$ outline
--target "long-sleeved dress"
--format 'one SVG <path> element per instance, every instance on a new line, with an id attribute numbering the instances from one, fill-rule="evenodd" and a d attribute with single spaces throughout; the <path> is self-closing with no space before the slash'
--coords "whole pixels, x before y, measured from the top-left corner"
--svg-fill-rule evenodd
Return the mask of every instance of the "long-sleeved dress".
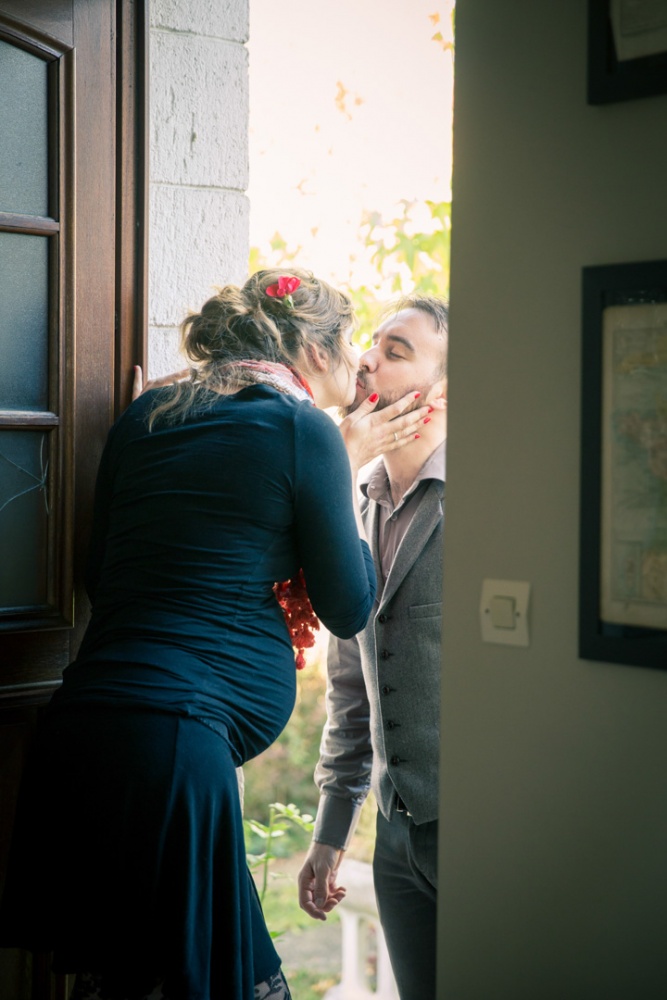
<path id="1" fill-rule="evenodd" d="M 68 667 L 39 729 L 22 787 L 0 927 L 0 944 L 54 951 L 57 971 L 114 969 L 130 981 L 155 974 L 165 978 L 165 993 L 176 1000 L 245 1000 L 279 965 L 246 865 L 235 768 L 272 744 L 287 723 L 295 702 L 295 655 L 273 587 L 302 568 L 315 612 L 331 633 L 348 638 L 363 628 L 373 605 L 375 580 L 371 556 L 355 525 L 349 464 L 339 431 L 325 413 L 269 386 L 255 385 L 197 408 L 181 423 L 148 428 L 147 418 L 160 390 L 146 393 L 133 403 L 111 430 L 99 469 L 87 584 L 92 603 L 92 615 L 76 661 Z"/>

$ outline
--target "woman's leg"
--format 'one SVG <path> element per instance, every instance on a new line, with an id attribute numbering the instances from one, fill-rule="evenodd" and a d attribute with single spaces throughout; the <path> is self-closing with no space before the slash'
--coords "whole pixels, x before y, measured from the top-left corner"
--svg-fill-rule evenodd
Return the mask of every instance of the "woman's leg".
<path id="1" fill-rule="evenodd" d="M 292 1000 L 290 990 L 280 967 L 269 979 L 261 983 L 255 985 L 254 992 L 254 1000 Z"/>

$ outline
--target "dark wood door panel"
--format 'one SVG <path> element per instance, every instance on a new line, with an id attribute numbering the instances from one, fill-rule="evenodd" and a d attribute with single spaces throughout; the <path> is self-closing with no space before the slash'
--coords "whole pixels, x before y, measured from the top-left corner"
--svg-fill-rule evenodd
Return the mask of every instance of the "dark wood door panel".
<path id="1" fill-rule="evenodd" d="M 25 707 L 18 709 L 5 709 L 0 718 L 0 799 L 3 811 L 3 821 L 0 825 L 0 894 L 4 885 L 11 834 L 11 824 L 14 816 L 19 779 L 22 772 L 37 716 L 38 709 Z"/>
<path id="2" fill-rule="evenodd" d="M 53 218 L 40 221 L 60 241 L 57 279 L 65 275 L 56 323 L 66 332 L 56 375 L 57 386 L 65 386 L 64 406 L 58 414 L 66 492 L 55 499 L 64 506 L 62 530 L 68 535 L 68 557 L 62 570 L 74 582 L 74 627 L 10 627 L 0 630 L 0 883 L 4 874 L 20 775 L 38 715 L 60 681 L 63 670 L 75 655 L 90 612 L 82 584 L 96 471 L 109 426 L 129 400 L 131 363 L 145 361 L 145 194 L 145 124 L 147 0 L 0 0 L 0 37 L 60 66 L 58 98 L 50 109 L 60 134 L 54 175 L 60 177 Z M 48 955 L 27 956 L 19 953 L 0 957 L 0 997 L 15 1000 L 64 1000 L 68 989 L 67 978 L 50 976 Z M 4 217 L 4 232 L 21 231 L 21 219 Z M 23 232 L 33 224 L 25 217 Z"/>
<path id="3" fill-rule="evenodd" d="M 59 682 L 62 670 L 69 663 L 71 636 L 70 630 L 59 630 L 46 635 L 40 632 L 14 633 L 1 636 L 0 643 L 2 654 L 0 661 L 0 705 L 19 702 L 26 704 L 46 700 L 55 684 Z"/>
<path id="4" fill-rule="evenodd" d="M 75 653 L 88 610 L 81 584 L 96 466 L 113 413 L 115 341 L 116 247 L 116 67 L 116 0 L 0 0 L 0 28 L 10 26 L 9 44 L 30 44 L 41 30 L 68 39 L 77 52 L 75 61 L 69 52 L 47 56 L 60 64 L 56 75 L 51 74 L 49 145 L 50 183 L 59 226 L 56 276 L 49 297 L 53 332 L 50 363 L 51 406 L 59 422 L 57 452 L 59 467 L 51 503 L 58 505 L 56 537 L 50 537 L 49 546 L 58 553 L 54 580 L 62 595 L 60 603 L 64 610 L 58 621 L 19 621 L 14 625 L 10 614 L 0 635 L 0 700 L 10 691 L 13 699 L 22 685 L 31 700 L 41 683 L 45 700 Z M 77 598 L 72 612 L 72 586 Z M 74 618 L 74 628 L 65 627 Z"/>
<path id="5" fill-rule="evenodd" d="M 36 30 L 42 32 L 69 47 L 73 46 L 73 0 L 51 0 L 47 3 L 42 0 L 4 0 L 0 5 L 0 10 L 7 15 L 29 25 Z"/>

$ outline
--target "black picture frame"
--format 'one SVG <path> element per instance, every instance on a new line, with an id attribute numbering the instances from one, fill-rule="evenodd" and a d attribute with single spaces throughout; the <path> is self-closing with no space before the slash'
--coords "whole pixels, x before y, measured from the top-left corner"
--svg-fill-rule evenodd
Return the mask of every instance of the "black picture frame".
<path id="1" fill-rule="evenodd" d="M 597 105 L 635 99 L 667 93 L 667 50 L 637 58 L 618 60 L 611 19 L 611 0 L 588 0 L 588 64 L 587 97 L 589 105 Z"/>
<path id="2" fill-rule="evenodd" d="M 580 497 L 579 656 L 584 659 L 663 669 L 667 669 L 667 628 L 646 627 L 603 620 L 602 552 L 603 548 L 602 522 L 603 492 L 603 452 L 606 435 L 615 432 L 605 417 L 603 396 L 605 385 L 603 354 L 606 316 L 617 315 L 619 311 L 606 312 L 610 306 L 624 306 L 623 316 L 635 306 L 659 306 L 660 315 L 667 317 L 667 259 L 657 261 L 585 267 L 582 272 L 581 437 Z M 667 357 L 664 368 L 667 373 Z"/>

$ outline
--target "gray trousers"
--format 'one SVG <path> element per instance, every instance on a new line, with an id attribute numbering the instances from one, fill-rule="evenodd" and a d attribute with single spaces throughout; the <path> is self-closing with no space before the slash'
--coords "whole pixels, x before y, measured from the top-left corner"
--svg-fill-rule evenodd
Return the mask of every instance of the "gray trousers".
<path id="1" fill-rule="evenodd" d="M 436 976 L 437 848 L 437 821 L 417 826 L 407 813 L 397 811 L 389 822 L 378 811 L 377 820 L 377 833 L 373 866 L 374 882 L 379 914 L 401 1000 L 435 1000 Z"/>

